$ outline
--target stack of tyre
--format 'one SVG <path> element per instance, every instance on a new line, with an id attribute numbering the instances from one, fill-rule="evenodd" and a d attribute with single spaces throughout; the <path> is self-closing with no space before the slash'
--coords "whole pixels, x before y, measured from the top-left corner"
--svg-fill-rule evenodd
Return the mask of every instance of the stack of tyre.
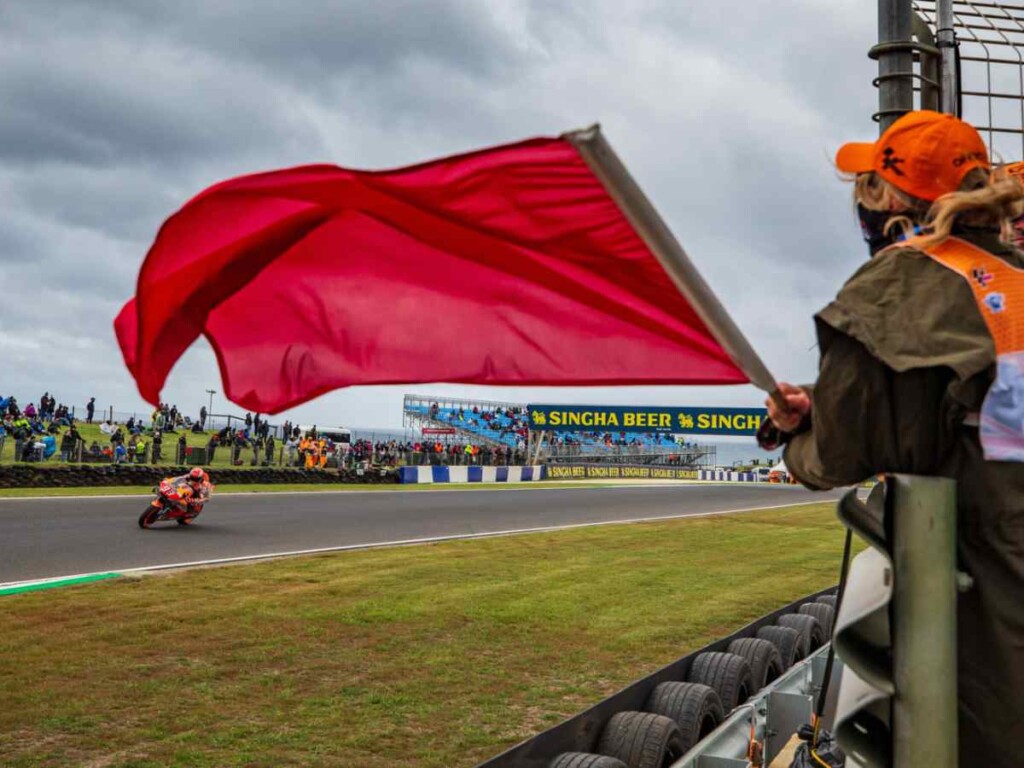
<path id="1" fill-rule="evenodd" d="M 561 753 L 549 764 L 549 768 L 666 768 L 681 757 L 718 726 L 733 709 L 780 676 L 795 663 L 822 647 L 830 639 L 834 617 L 835 595 L 823 595 L 799 607 L 798 612 L 778 617 L 775 625 L 761 627 L 755 635 L 732 640 L 726 652 L 704 652 L 697 655 L 690 666 L 685 681 L 660 683 L 650 692 L 643 711 L 624 711 L 613 715 L 605 725 L 599 738 L 596 753 Z"/>

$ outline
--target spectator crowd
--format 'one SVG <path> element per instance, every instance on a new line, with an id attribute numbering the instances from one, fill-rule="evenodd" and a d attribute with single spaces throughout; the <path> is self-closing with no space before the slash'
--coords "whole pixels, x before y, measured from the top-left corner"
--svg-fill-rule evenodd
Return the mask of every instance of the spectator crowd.
<path id="1" fill-rule="evenodd" d="M 200 463 L 208 466 L 226 453 L 228 464 L 258 466 L 280 465 L 307 469 L 344 467 L 357 470 L 413 464 L 484 465 L 520 464 L 525 460 L 526 420 L 519 409 L 494 412 L 463 412 L 462 419 L 493 426 L 495 431 L 512 438 L 512 445 L 498 445 L 445 435 L 445 439 L 343 441 L 312 428 L 303 428 L 286 421 L 279 429 L 272 427 L 266 417 L 249 413 L 218 430 L 206 430 L 210 415 L 204 405 L 194 420 L 173 404 L 162 403 L 153 410 L 148 421 L 133 415 L 117 423 L 104 411 L 97 417 L 94 397 L 84 407 L 85 419 L 76 418 L 76 410 L 61 403 L 47 392 L 37 401 L 21 406 L 15 396 L 0 397 L 0 455 L 21 462 L 90 462 L 172 464 Z"/>

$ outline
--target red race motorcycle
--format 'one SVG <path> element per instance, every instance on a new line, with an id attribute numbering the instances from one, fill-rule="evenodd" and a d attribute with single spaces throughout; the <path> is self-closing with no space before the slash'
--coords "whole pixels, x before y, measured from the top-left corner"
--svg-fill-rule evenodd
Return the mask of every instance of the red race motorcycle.
<path id="1" fill-rule="evenodd" d="M 190 525 L 200 513 L 212 494 L 213 485 L 205 481 L 196 492 L 188 482 L 186 477 L 180 478 L 170 478 L 163 480 L 155 490 L 156 496 L 139 517 L 138 523 L 141 528 L 146 529 L 156 522 L 167 521 L 175 521 L 179 525 Z"/>

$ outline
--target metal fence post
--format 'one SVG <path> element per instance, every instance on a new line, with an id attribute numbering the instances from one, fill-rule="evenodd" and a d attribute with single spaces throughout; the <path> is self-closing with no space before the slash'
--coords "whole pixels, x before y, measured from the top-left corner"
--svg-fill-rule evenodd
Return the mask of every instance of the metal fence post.
<path id="1" fill-rule="evenodd" d="M 960 110 L 960 85 L 957 72 L 956 34 L 954 28 L 954 19 L 952 0 L 937 0 L 936 9 L 936 37 L 941 56 L 940 68 L 941 92 L 941 111 L 959 116 Z"/>
<path id="2" fill-rule="evenodd" d="M 912 13 L 911 0 L 878 0 L 878 45 L 871 50 L 878 60 L 879 109 L 878 116 L 882 132 L 904 113 L 914 109 L 912 26 Z"/>
<path id="3" fill-rule="evenodd" d="M 893 704 L 894 765 L 903 768 L 953 768 L 957 767 L 956 582 L 956 506 L 955 481 L 942 478 L 895 475 L 891 483 L 891 503 L 893 575 L 893 668 L 896 693 Z"/>
<path id="4" fill-rule="evenodd" d="M 957 579 L 956 562 L 956 484 L 952 479 L 891 474 L 887 476 L 883 495 L 878 488 L 863 503 L 852 490 L 840 502 L 838 512 L 841 521 L 871 545 L 853 560 L 835 624 L 834 641 L 838 657 L 844 662 L 835 726 L 840 745 L 863 768 L 958 768 L 958 736 L 956 622 Z"/>

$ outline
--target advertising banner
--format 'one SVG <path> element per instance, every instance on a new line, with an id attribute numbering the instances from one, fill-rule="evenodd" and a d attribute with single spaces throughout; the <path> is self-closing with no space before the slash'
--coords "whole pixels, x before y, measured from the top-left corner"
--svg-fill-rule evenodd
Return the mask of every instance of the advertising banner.
<path id="1" fill-rule="evenodd" d="M 452 435 L 456 434 L 456 429 L 452 427 L 426 427 L 422 428 L 422 435 Z"/>
<path id="2" fill-rule="evenodd" d="M 530 404 L 529 411 L 531 428 L 535 430 L 550 430 L 572 432 L 663 432 L 692 435 L 741 436 L 754 436 L 767 412 L 762 408 L 627 406 L 597 406 Z"/>
<path id="3" fill-rule="evenodd" d="M 546 478 L 552 480 L 605 478 L 610 479 L 663 479 L 692 480 L 698 478 L 698 470 L 678 467 L 653 466 L 591 465 L 548 465 L 546 469 Z"/>

